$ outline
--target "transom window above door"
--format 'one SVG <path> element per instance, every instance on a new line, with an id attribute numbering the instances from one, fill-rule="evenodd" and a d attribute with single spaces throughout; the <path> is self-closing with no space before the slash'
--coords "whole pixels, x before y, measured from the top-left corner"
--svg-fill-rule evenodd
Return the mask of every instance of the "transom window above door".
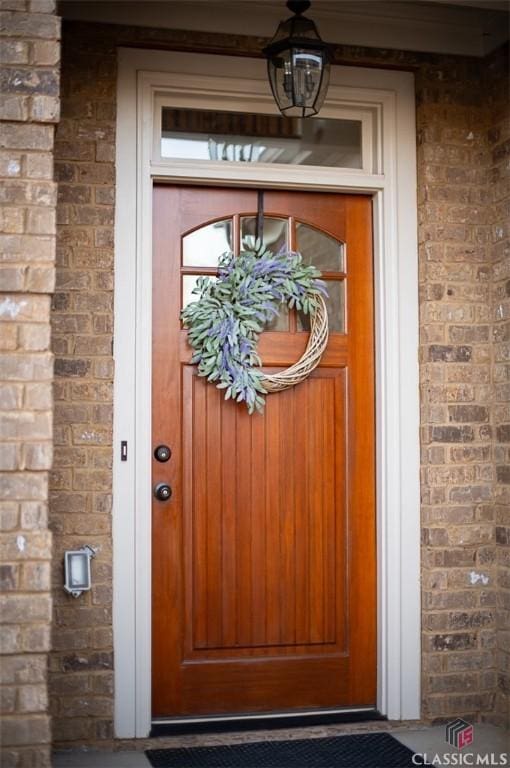
<path id="1" fill-rule="evenodd" d="M 161 127 L 160 150 L 162 158 L 196 160 L 210 160 L 224 162 L 269 163 L 351 168 L 362 169 L 362 120 L 327 118 L 292 118 L 263 114 L 163 107 L 161 111 Z"/>
<path id="2" fill-rule="evenodd" d="M 316 266 L 322 273 L 322 278 L 325 282 L 328 295 L 326 300 L 330 333 L 346 333 L 345 283 L 347 278 L 345 244 L 328 234 L 308 224 L 288 217 L 264 216 L 263 243 L 275 253 L 282 248 L 295 248 L 302 254 L 304 262 Z M 245 236 L 256 236 L 256 214 L 245 214 L 211 222 L 182 236 L 181 267 L 181 286 L 182 308 L 199 298 L 193 292 L 199 278 L 205 276 L 216 278 L 220 258 L 224 253 L 232 250 L 237 255 Z M 310 331 L 309 316 L 289 310 L 283 304 L 279 314 L 265 329 L 280 332 Z"/>

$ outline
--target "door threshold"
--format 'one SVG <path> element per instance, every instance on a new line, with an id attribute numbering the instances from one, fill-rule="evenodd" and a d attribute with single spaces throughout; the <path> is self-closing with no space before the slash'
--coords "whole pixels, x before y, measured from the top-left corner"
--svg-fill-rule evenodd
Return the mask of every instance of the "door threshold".
<path id="1" fill-rule="evenodd" d="M 249 713 L 226 715 L 184 716 L 153 719 L 150 737 L 195 733 L 238 731 L 269 730 L 281 728 L 289 728 L 308 727 L 318 725 L 359 723 L 387 719 L 372 707 L 358 707 L 356 708 L 331 708 L 293 711 L 281 711 L 266 713 Z"/>

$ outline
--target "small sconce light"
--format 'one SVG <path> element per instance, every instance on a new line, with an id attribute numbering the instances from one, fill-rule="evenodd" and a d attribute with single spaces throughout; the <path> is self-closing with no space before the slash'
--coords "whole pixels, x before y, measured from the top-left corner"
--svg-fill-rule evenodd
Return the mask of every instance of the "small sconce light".
<path id="1" fill-rule="evenodd" d="M 321 40 L 314 22 L 300 15 L 310 7 L 310 0 L 288 0 L 287 6 L 295 15 L 280 24 L 271 42 L 263 51 L 268 60 L 268 75 L 274 98 L 282 114 L 293 117 L 308 117 L 317 114 L 322 106 L 327 90 L 329 80 L 330 60 L 329 45 Z"/>
<path id="2" fill-rule="evenodd" d="M 95 549 L 87 545 L 78 550 L 66 551 L 64 555 L 65 571 L 65 580 L 64 589 L 74 597 L 76 598 L 80 596 L 82 592 L 91 589 L 91 568 L 90 564 L 91 558 L 95 557 Z"/>

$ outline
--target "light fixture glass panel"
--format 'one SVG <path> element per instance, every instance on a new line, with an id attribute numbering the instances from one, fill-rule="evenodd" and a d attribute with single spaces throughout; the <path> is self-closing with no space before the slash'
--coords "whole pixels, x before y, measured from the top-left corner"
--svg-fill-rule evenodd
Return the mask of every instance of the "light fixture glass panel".
<path id="1" fill-rule="evenodd" d="M 325 62 L 325 55 L 318 50 L 291 48 L 283 51 L 268 61 L 268 72 L 272 90 L 280 110 L 288 117 L 309 117 L 318 113 L 324 100 L 329 80 L 329 68 Z"/>
<path id="2" fill-rule="evenodd" d="M 192 293 L 197 284 L 197 282 L 200 277 L 205 277 L 205 275 L 184 275 L 182 278 L 182 306 L 183 310 L 188 304 L 199 300 L 199 293 Z M 216 277 L 207 276 L 210 280 L 217 281 Z"/>
<path id="3" fill-rule="evenodd" d="M 313 265 L 323 272 L 345 272 L 344 244 L 338 241 L 334 238 L 319 230 L 306 224 L 298 222 L 296 226 L 297 242 L 297 248 L 302 254 L 304 263 Z"/>
<path id="4" fill-rule="evenodd" d="M 274 163 L 331 167 L 362 168 L 361 132 L 361 121 L 317 117 L 305 118 L 262 114 L 183 109 L 163 107 L 162 114 L 161 157 L 176 159 L 211 160 L 226 162 Z M 316 87 L 314 76 L 315 68 L 303 69 L 302 78 L 298 79 L 304 90 Z M 284 96 L 283 78 L 280 85 Z"/>
<path id="5" fill-rule="evenodd" d="M 297 49 L 292 51 L 292 55 L 294 76 L 294 103 L 296 106 L 303 107 L 309 103 L 314 104 L 320 87 L 323 64 L 321 56 L 312 51 L 302 50 Z"/>
<path id="6" fill-rule="evenodd" d="M 88 585 L 88 566 L 89 558 L 87 554 L 75 552 L 69 556 L 70 578 L 70 586 L 77 588 L 80 587 L 85 589 Z"/>
<path id="7" fill-rule="evenodd" d="M 328 296 L 325 300 L 328 314 L 329 332 L 338 333 L 345 333 L 345 281 L 326 281 Z M 298 331 L 310 331 L 310 320 L 309 316 L 299 311 L 297 321 Z"/>
<path id="8" fill-rule="evenodd" d="M 228 219 L 209 224 L 198 229 L 183 237 L 182 248 L 182 260 L 183 266 L 198 266 L 217 267 L 221 255 L 228 251 L 232 250 L 232 220 Z"/>
<path id="9" fill-rule="evenodd" d="M 67 550 L 64 554 L 64 565 L 65 575 L 64 590 L 74 597 L 78 597 L 84 591 L 90 590 L 91 586 L 91 576 L 90 561 L 95 555 L 94 549 L 87 545 L 78 550 Z"/>

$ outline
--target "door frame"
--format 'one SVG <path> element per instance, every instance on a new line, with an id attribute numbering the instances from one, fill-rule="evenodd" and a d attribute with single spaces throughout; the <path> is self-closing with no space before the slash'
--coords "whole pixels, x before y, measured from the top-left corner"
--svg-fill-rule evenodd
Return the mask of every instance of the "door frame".
<path id="1" fill-rule="evenodd" d="M 117 127 L 115 245 L 113 536 L 113 614 L 115 677 L 114 725 L 116 738 L 147 737 L 151 727 L 151 377 L 152 181 L 160 181 L 371 193 L 374 201 L 375 340 L 376 358 L 378 653 L 377 708 L 391 720 L 420 718 L 420 547 L 417 224 L 414 76 L 407 72 L 334 66 L 324 117 L 360 116 L 369 131 L 362 170 L 236 163 L 218 165 L 209 161 L 169 161 L 158 156 L 155 115 L 162 99 L 177 107 L 199 106 L 276 113 L 263 60 L 119 48 Z M 127 441 L 127 457 L 121 451 L 121 441 Z"/>

